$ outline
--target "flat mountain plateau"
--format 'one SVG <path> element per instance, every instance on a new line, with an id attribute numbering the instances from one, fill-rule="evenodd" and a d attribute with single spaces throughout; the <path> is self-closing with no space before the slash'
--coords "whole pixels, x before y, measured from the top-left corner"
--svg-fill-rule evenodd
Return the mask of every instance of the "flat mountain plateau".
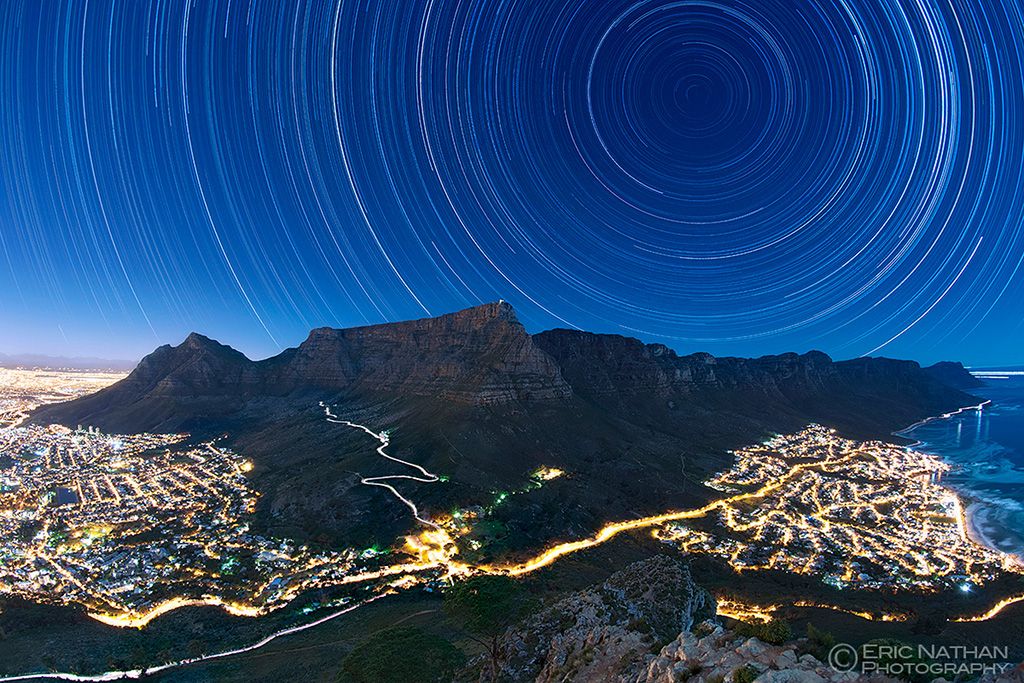
<path id="1" fill-rule="evenodd" d="M 962 390 L 977 382 L 956 362 L 923 368 L 913 361 L 869 357 L 837 362 L 817 350 L 751 359 L 678 354 L 667 347 L 621 336 L 560 329 L 529 335 L 509 305 L 500 301 L 429 319 L 346 329 L 316 328 L 300 346 L 259 362 L 202 335 L 192 334 L 179 346 L 162 346 L 144 358 L 127 378 L 92 395 L 36 410 L 32 422 L 86 425 L 117 433 L 189 432 L 196 438 L 216 438 L 254 462 L 253 483 L 261 493 L 257 521 L 266 532 L 324 545 L 388 545 L 415 525 L 405 506 L 379 489 L 362 485 L 360 478 L 395 474 L 395 465 L 377 456 L 372 438 L 326 420 L 321 401 L 338 417 L 392 433 L 390 453 L 445 476 L 443 484 L 402 483 L 402 491 L 427 511 L 442 512 L 456 505 L 494 507 L 484 534 L 484 554 L 514 554 L 545 542 L 590 534 L 606 522 L 699 505 L 712 493 L 700 483 L 730 463 L 730 450 L 817 422 L 854 438 L 893 439 L 892 432 L 918 420 L 977 402 Z M 559 468 L 567 474 L 503 506 L 493 506 L 497 496 L 523 490 L 539 467 Z"/>

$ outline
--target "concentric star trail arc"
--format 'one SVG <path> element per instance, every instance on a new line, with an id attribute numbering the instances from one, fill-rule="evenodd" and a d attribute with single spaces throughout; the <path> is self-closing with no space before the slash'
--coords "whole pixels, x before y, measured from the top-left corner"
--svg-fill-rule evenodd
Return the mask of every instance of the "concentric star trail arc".
<path id="1" fill-rule="evenodd" d="M 0 348 L 136 356 L 197 328 L 259 357 L 300 341 L 312 325 L 344 326 L 419 317 L 498 299 L 510 300 L 530 330 L 558 326 L 630 334 L 685 350 L 742 355 L 820 348 L 838 357 L 880 353 L 928 360 L 1019 361 L 1024 313 L 1024 18 L 1019 0 L 767 0 L 455 1 L 172 0 L 156 3 L 12 0 L 0 22 L 0 320 Z"/>

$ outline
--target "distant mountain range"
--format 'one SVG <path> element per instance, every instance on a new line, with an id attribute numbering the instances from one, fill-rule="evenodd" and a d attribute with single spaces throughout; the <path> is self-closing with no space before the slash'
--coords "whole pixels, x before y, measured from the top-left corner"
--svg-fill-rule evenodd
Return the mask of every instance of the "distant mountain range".
<path id="1" fill-rule="evenodd" d="M 253 361 L 231 348 L 196 333 L 177 346 L 163 346 L 146 356 L 127 378 L 92 395 L 37 410 L 34 421 L 94 425 L 110 431 L 188 431 L 198 435 L 227 434 L 229 444 L 256 460 L 263 523 L 272 530 L 338 541 L 390 539 L 409 522 L 402 506 L 358 483 L 359 477 L 389 471 L 359 434 L 324 420 L 320 400 L 336 406 L 333 412 L 378 429 L 392 428 L 394 450 L 451 477 L 448 486 L 409 485 L 409 490 L 429 508 L 491 500 L 495 491 L 517 489 L 539 465 L 557 466 L 571 473 L 500 519 L 509 546 L 540 536 L 586 531 L 609 519 L 691 504 L 707 496 L 701 481 L 730 461 L 726 451 L 813 422 L 830 425 L 853 437 L 882 437 L 921 418 L 977 402 L 961 390 L 979 384 L 958 362 L 922 368 L 914 361 L 866 358 L 835 362 L 822 352 L 793 353 L 750 359 L 694 354 L 682 356 L 667 347 L 620 336 L 563 329 L 529 335 L 507 303 L 493 303 L 430 319 L 347 329 L 316 328 L 301 345 L 266 360 Z"/>
<path id="2" fill-rule="evenodd" d="M 36 368 L 101 371 L 105 370 L 116 371 L 128 371 L 133 369 L 138 361 L 106 359 L 91 357 L 68 357 L 37 354 L 8 354 L 0 353 L 0 367 L 11 368 Z"/>

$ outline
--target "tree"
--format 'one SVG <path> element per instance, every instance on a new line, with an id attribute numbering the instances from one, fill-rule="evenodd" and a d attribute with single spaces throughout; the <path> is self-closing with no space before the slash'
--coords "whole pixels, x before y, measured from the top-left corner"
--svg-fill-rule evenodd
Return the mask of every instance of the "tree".
<path id="1" fill-rule="evenodd" d="M 821 630 L 809 623 L 807 627 L 807 644 L 806 651 L 820 661 L 825 661 L 829 653 L 836 644 L 836 639 L 832 634 Z"/>
<path id="2" fill-rule="evenodd" d="M 500 639 L 506 630 L 518 622 L 534 605 L 518 582 L 509 577 L 498 575 L 481 575 L 458 582 L 444 594 L 444 608 L 449 615 L 460 622 L 471 637 L 486 648 L 490 661 L 490 681 L 496 681 L 503 656 Z"/>
<path id="3" fill-rule="evenodd" d="M 778 619 L 771 619 L 764 627 L 761 639 L 768 644 L 780 645 L 791 639 L 793 634 L 790 626 L 786 621 Z"/>
<path id="4" fill-rule="evenodd" d="M 787 622 L 777 619 L 773 619 L 766 623 L 750 623 L 740 622 L 733 629 L 736 634 L 745 637 L 753 637 L 770 644 L 779 645 L 792 638 L 792 630 Z"/>
<path id="5" fill-rule="evenodd" d="M 465 661 L 463 653 L 447 640 L 417 628 L 402 627 L 381 630 L 356 647 L 342 662 L 342 679 L 362 683 L 445 683 L 452 680 L 455 674 Z"/>

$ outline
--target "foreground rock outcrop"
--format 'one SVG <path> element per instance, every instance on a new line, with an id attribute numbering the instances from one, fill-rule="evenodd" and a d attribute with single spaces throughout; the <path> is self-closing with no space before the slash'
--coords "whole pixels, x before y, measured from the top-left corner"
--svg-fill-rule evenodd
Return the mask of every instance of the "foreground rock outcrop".
<path id="1" fill-rule="evenodd" d="M 760 683 L 815 683 L 855 681 L 868 679 L 854 672 L 839 672 L 809 654 L 799 654 L 797 644 L 770 645 L 753 638 L 742 638 L 713 622 L 704 622 L 693 632 L 683 632 L 656 655 L 651 657 L 645 669 L 636 678 L 620 679 L 632 683 L 674 683 L 683 680 L 699 683 L 719 681 L 733 681 L 742 676 Z M 889 679 L 876 677 L 869 680 L 882 682 Z"/>
<path id="2" fill-rule="evenodd" d="M 631 680 L 644 669 L 645 659 L 653 648 L 716 613 L 714 599 L 708 592 L 694 583 L 687 565 L 674 558 L 659 556 L 632 565 L 608 578 L 603 584 L 575 593 L 530 618 L 523 624 L 507 633 L 502 644 L 506 657 L 502 678 L 515 681 L 592 681 Z"/>
<path id="3" fill-rule="evenodd" d="M 500 642 L 503 661 L 498 679 L 504 681 L 546 683 L 835 683 L 862 681 L 869 683 L 898 683 L 896 679 L 881 675 L 837 670 L 824 661 L 832 645 L 831 640 L 799 638 L 773 645 L 726 628 L 716 617 L 716 600 L 704 589 L 694 583 L 687 563 L 676 557 L 658 556 L 630 565 L 598 585 L 571 594 L 508 630 Z M 981 683 L 1023 683 L 1023 666 L 981 677 Z M 483 656 L 470 663 L 459 680 L 470 680 L 488 665 Z M 933 683 L 946 683 L 937 677 Z"/>

